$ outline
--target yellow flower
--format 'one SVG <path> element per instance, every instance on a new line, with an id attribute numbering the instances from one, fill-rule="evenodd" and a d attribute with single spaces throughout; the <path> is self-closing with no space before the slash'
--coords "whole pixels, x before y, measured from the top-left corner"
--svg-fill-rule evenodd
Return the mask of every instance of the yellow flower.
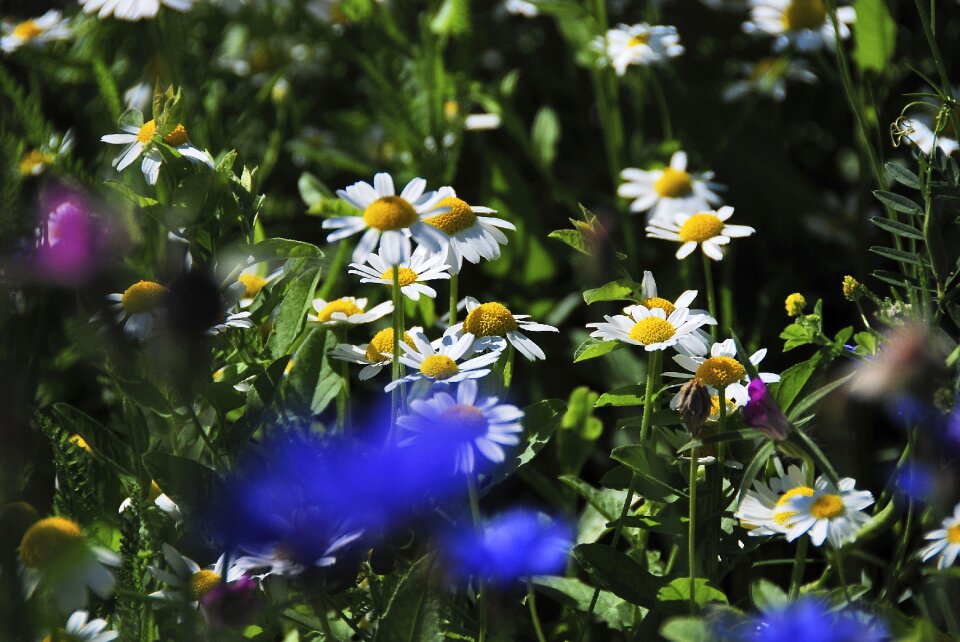
<path id="1" fill-rule="evenodd" d="M 799 293 L 792 293 L 785 299 L 785 307 L 788 317 L 796 317 L 802 314 L 807 304 L 805 297 Z"/>

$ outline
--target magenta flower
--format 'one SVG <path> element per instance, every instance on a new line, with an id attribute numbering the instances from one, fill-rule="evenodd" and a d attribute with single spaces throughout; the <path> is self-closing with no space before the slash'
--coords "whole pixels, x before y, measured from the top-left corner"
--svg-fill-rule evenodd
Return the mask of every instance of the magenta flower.
<path id="1" fill-rule="evenodd" d="M 239 628 L 252 623 L 253 617 L 262 605 L 258 583 L 254 579 L 245 576 L 232 582 L 221 584 L 213 588 L 201 598 L 202 609 L 205 617 L 211 626 L 223 628 Z"/>
<path id="2" fill-rule="evenodd" d="M 765 384 L 759 379 L 752 379 L 748 386 L 749 400 L 743 410 L 743 415 L 747 425 L 760 431 L 775 441 L 781 441 L 786 440 L 791 430 L 790 424 L 776 402 L 770 394 Z"/>
<path id="3" fill-rule="evenodd" d="M 68 189 L 59 189 L 44 201 L 41 234 L 36 253 L 37 269 L 44 280 L 70 285 L 82 282 L 90 278 L 102 262 L 107 239 L 104 229 L 92 214 L 90 204 L 82 194 Z"/>

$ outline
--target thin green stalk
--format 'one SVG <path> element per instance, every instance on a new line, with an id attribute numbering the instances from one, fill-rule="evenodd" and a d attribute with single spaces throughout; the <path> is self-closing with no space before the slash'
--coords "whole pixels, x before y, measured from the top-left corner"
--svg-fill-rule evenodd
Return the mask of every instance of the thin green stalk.
<path id="1" fill-rule="evenodd" d="M 832 554 L 834 566 L 844 594 L 848 603 L 852 603 L 852 599 L 845 573 L 841 551 L 833 549 Z"/>
<path id="2" fill-rule="evenodd" d="M 502 373 L 502 393 L 504 397 L 509 391 L 511 385 L 515 358 L 515 349 L 512 343 L 508 343 L 507 348 L 507 352 Z"/>
<path id="3" fill-rule="evenodd" d="M 479 589 L 477 597 L 478 602 L 479 620 L 479 633 L 477 642 L 485 642 L 486 638 L 488 622 L 487 591 L 486 583 L 482 577 L 478 577 Z M 479 497 L 475 479 L 471 473 L 467 473 L 467 482 L 469 502 L 474 529 L 479 533 L 482 527 L 479 506 Z"/>
<path id="4" fill-rule="evenodd" d="M 341 388 L 337 396 L 337 428 L 338 434 L 343 435 L 347 432 L 350 421 L 350 381 L 348 363 L 344 360 L 338 360 L 338 370 L 342 381 Z M 335 331 L 338 343 L 342 343 L 346 341 L 345 330 L 338 327 Z"/>
<path id="5" fill-rule="evenodd" d="M 930 6 L 929 13 L 923 4 L 922 0 L 915 0 L 918 12 L 920 16 L 922 27 L 944 90 L 951 93 L 952 87 L 949 75 L 936 40 L 935 33 L 935 27 L 931 20 L 935 17 L 935 4 L 933 0 L 930 1 Z M 951 117 L 955 130 L 960 132 L 960 115 L 957 114 L 957 110 L 953 109 L 951 112 Z"/>
<path id="6" fill-rule="evenodd" d="M 449 314 L 448 328 L 457 322 L 458 285 L 459 273 L 451 273 L 450 280 Z"/>
<path id="7" fill-rule="evenodd" d="M 538 642 L 546 642 L 538 614 L 536 604 L 535 591 L 532 582 L 528 580 L 527 583 L 527 604 L 529 609 L 531 620 Z"/>
<path id="8" fill-rule="evenodd" d="M 941 611 L 943 614 L 946 625 L 952 639 L 960 639 L 960 630 L 955 613 L 956 609 L 955 605 L 951 605 L 947 599 L 947 594 L 946 577 L 942 575 L 940 579 L 941 585 L 940 590 L 935 591 L 936 598 Z"/>
<path id="9" fill-rule="evenodd" d="M 720 325 L 720 321 L 718 314 L 712 269 L 711 259 L 702 253 L 702 259 L 705 284 L 707 290 L 708 308 L 710 315 L 717 321 L 716 325 L 711 326 L 711 333 L 715 341 L 718 336 Z"/>
<path id="10" fill-rule="evenodd" d="M 671 119 L 669 108 L 666 99 L 661 83 L 655 72 L 652 68 L 648 67 L 647 72 L 651 81 L 650 84 L 653 89 L 653 94 L 658 108 L 663 136 L 664 140 L 669 141 L 673 139 Z"/>
<path id="11" fill-rule="evenodd" d="M 696 611 L 695 589 L 697 576 L 696 569 L 697 565 L 696 558 L 696 545 L 695 541 L 696 529 L 697 477 L 699 465 L 698 448 L 694 447 L 690 450 L 689 483 L 690 488 L 689 495 L 688 524 L 688 560 L 690 589 L 689 600 L 689 611 L 692 616 Z"/>

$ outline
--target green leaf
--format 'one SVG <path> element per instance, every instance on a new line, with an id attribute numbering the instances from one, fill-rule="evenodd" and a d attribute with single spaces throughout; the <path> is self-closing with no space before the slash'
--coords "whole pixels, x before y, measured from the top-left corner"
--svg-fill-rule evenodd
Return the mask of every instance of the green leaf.
<path id="1" fill-rule="evenodd" d="M 772 440 L 767 440 L 758 448 L 750 462 L 745 468 L 740 488 L 737 495 L 736 504 L 738 507 L 750 488 L 751 488 L 756 477 L 765 466 L 770 457 L 774 454 L 776 446 Z"/>
<path id="2" fill-rule="evenodd" d="M 850 373 L 820 388 L 804 398 L 793 407 L 788 414 L 788 419 L 792 420 L 800 416 L 818 402 L 832 392 L 843 385 L 853 377 L 855 373 Z"/>
<path id="3" fill-rule="evenodd" d="M 552 598 L 571 607 L 577 611 L 586 613 L 592 600 L 595 588 L 577 579 L 551 576 L 540 576 L 532 578 L 532 583 Z M 634 626 L 636 607 L 607 591 L 600 590 L 594 612 L 594 616 L 607 624 L 610 628 L 618 630 L 628 630 Z"/>
<path id="4" fill-rule="evenodd" d="M 877 537 L 888 531 L 897 521 L 900 511 L 897 510 L 896 502 L 891 499 L 887 502 L 886 506 L 871 518 L 870 521 L 863 525 L 857 533 L 855 539 L 858 544 L 861 544 Z"/>
<path id="5" fill-rule="evenodd" d="M 895 162 L 889 162 L 884 165 L 889 177 L 904 186 L 919 190 L 922 186 L 919 178 L 915 173 L 903 166 Z"/>
<path id="6" fill-rule="evenodd" d="M 252 387 L 248 393 L 247 401 L 243 416 L 220 432 L 216 441 L 226 449 L 234 452 L 244 445 L 255 432 L 269 420 L 277 420 L 280 415 L 273 407 L 280 399 L 280 393 L 284 380 L 284 371 L 289 360 L 289 356 L 282 356 L 271 364 L 253 380 Z"/>
<path id="7" fill-rule="evenodd" d="M 755 366 L 749 359 L 751 353 L 747 352 L 736 334 L 731 334 L 736 347 L 740 363 L 743 365 L 750 379 L 756 379 L 760 377 Z"/>
<path id="8" fill-rule="evenodd" d="M 879 246 L 870 246 L 869 251 L 889 259 L 902 263 L 924 267 L 928 267 L 929 263 L 923 259 L 920 255 L 894 248 Z"/>
<path id="9" fill-rule="evenodd" d="M 856 21 L 853 25 L 855 43 L 853 53 L 853 58 L 861 72 L 871 70 L 879 74 L 887 70 L 895 49 L 897 25 L 889 13 L 885 0 L 855 0 Z"/>
<path id="10" fill-rule="evenodd" d="M 901 222 L 883 218 L 874 217 L 869 219 L 875 225 L 895 235 L 916 240 L 924 240 L 923 234 L 918 228 Z"/>
<path id="11" fill-rule="evenodd" d="M 660 499 L 664 500 L 671 495 L 685 497 L 686 493 L 677 486 L 672 486 L 669 481 L 678 481 L 675 471 L 668 467 L 660 457 L 646 445 L 638 444 L 616 447 L 610 454 L 612 459 L 625 465 L 649 484 L 666 495 Z"/>
<path id="12" fill-rule="evenodd" d="M 751 598 L 756 608 L 761 611 L 777 610 L 787 605 L 790 601 L 788 596 L 785 591 L 772 582 L 766 579 L 760 579 L 751 586 Z"/>
<path id="13" fill-rule="evenodd" d="M 328 355 L 337 343 L 336 335 L 323 328 L 315 328 L 310 330 L 303 342 L 297 350 L 293 366 L 288 377 L 288 382 L 295 395 L 311 414 L 320 414 L 335 399 L 343 385 L 342 378 Z"/>
<path id="14" fill-rule="evenodd" d="M 676 617 L 669 620 L 661 627 L 660 635 L 669 642 L 711 642 L 716 638 L 704 619 L 686 616 L 685 617 Z"/>
<path id="15" fill-rule="evenodd" d="M 609 591 L 633 604 L 647 608 L 655 608 L 659 591 L 664 579 L 653 575 L 644 569 L 635 561 L 624 553 L 606 545 L 600 544 L 582 544 L 574 548 L 574 555 L 583 568 L 595 579 L 601 588 Z"/>
<path id="16" fill-rule="evenodd" d="M 595 406 L 599 408 L 607 406 L 622 407 L 642 406 L 644 402 L 645 392 L 645 386 L 639 385 L 629 385 L 614 389 L 601 395 L 596 401 Z"/>
<path id="17" fill-rule="evenodd" d="M 538 111 L 533 122 L 531 134 L 531 139 L 534 155 L 543 168 L 550 169 L 556 157 L 557 148 L 561 133 L 560 123 L 556 112 L 548 106 L 543 106 Z"/>
<path id="18" fill-rule="evenodd" d="M 625 496 L 625 491 L 607 489 L 603 490 L 597 489 L 573 475 L 562 475 L 557 479 L 572 488 L 605 518 L 609 521 L 618 518 Z"/>
<path id="19" fill-rule="evenodd" d="M 574 354 L 574 363 L 575 363 L 599 357 L 605 355 L 622 348 L 624 344 L 616 340 L 602 341 L 598 339 L 591 338 L 583 342 L 576 350 Z"/>
<path id="20" fill-rule="evenodd" d="M 304 203 L 308 208 L 312 207 L 325 198 L 331 198 L 334 196 L 327 187 L 315 176 L 308 172 L 304 172 L 298 180 L 297 185 L 300 196 Z"/>
<path id="21" fill-rule="evenodd" d="M 922 207 L 910 198 L 891 192 L 876 189 L 873 193 L 875 197 L 891 209 L 903 213 L 915 216 L 923 216 L 924 212 Z"/>
<path id="22" fill-rule="evenodd" d="M 320 248 L 312 244 L 296 240 L 281 238 L 269 238 L 245 248 L 245 251 L 257 261 L 265 261 L 298 258 L 322 258 L 325 254 Z"/>
<path id="23" fill-rule="evenodd" d="M 584 301 L 588 304 L 592 304 L 597 302 L 626 300 L 629 301 L 634 301 L 634 294 L 641 291 L 641 284 L 629 279 L 620 279 L 606 284 L 597 288 L 584 291 L 583 295 Z"/>
<path id="24" fill-rule="evenodd" d="M 809 359 L 790 367 L 781 374 L 781 380 L 776 383 L 770 384 L 770 392 L 779 404 L 782 410 L 786 412 L 814 373 L 822 357 L 819 352 Z"/>
<path id="25" fill-rule="evenodd" d="M 835 469 L 817 444 L 802 430 L 793 430 L 788 437 L 788 442 L 792 445 L 796 446 L 814 461 L 814 462 L 827 476 L 831 482 L 835 485 L 839 483 L 839 478 Z"/>
<path id="26" fill-rule="evenodd" d="M 390 597 L 376 630 L 375 642 L 440 642 L 443 638 L 440 631 L 439 604 L 432 567 L 432 561 L 428 555 L 413 564 L 397 584 L 396 589 Z"/>
<path id="27" fill-rule="evenodd" d="M 550 232 L 547 237 L 558 240 L 568 245 L 577 251 L 589 256 L 593 255 L 591 249 L 579 231 L 570 229 L 561 229 Z"/>
<path id="28" fill-rule="evenodd" d="M 113 179 L 109 179 L 104 182 L 107 186 L 121 194 L 136 206 L 142 208 L 147 208 L 155 206 L 159 204 L 157 200 L 149 197 L 143 196 L 138 193 L 130 186 L 118 180 Z"/>
<path id="29" fill-rule="evenodd" d="M 276 359 L 286 354 L 306 321 L 306 315 L 311 306 L 321 271 L 317 268 L 313 268 L 306 271 L 294 280 L 288 288 L 281 303 L 274 322 L 273 329 L 268 340 L 268 345 L 271 355 Z"/>
<path id="30" fill-rule="evenodd" d="M 67 432 L 73 434 L 79 434 L 93 450 L 94 456 L 101 458 L 121 471 L 133 474 L 130 447 L 122 437 L 92 417 L 78 409 L 66 403 L 55 403 L 52 409 L 62 428 Z"/>
<path id="31" fill-rule="evenodd" d="M 911 279 L 900 273 L 887 270 L 876 270 L 872 272 L 872 276 L 883 282 L 896 286 L 908 288 L 913 288 L 917 287 L 916 283 Z"/>
<path id="32" fill-rule="evenodd" d="M 566 407 L 565 403 L 558 399 L 548 399 L 536 403 L 524 408 L 524 416 L 522 423 L 524 430 L 525 443 L 521 450 L 501 464 L 490 482 L 491 486 L 503 481 L 520 467 L 530 462 L 549 441 L 559 425 Z"/>
<path id="33" fill-rule="evenodd" d="M 673 580 L 658 590 L 657 596 L 658 612 L 666 614 L 676 614 L 688 612 L 690 603 L 691 587 L 690 579 L 686 577 L 681 577 Z M 693 587 L 693 595 L 696 605 L 701 608 L 710 603 L 718 603 L 727 604 L 728 600 L 724 593 L 715 587 L 706 578 L 697 578 Z"/>
<path id="34" fill-rule="evenodd" d="M 220 477 L 216 471 L 192 459 L 157 451 L 144 454 L 143 462 L 148 472 L 165 494 L 171 497 L 186 514 L 202 516 L 209 513 L 210 506 L 216 505 L 220 482 Z"/>

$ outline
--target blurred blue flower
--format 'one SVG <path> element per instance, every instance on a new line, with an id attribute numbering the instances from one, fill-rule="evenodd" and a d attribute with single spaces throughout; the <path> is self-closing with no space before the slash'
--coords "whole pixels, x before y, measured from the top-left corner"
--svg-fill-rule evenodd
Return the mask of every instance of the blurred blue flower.
<path id="1" fill-rule="evenodd" d="M 441 541 L 442 552 L 453 574 L 458 577 L 479 576 L 491 582 L 501 584 L 529 576 L 561 573 L 565 569 L 569 551 L 573 544 L 574 529 L 565 522 L 552 520 L 544 515 L 535 511 L 517 509 L 500 515 L 487 522 L 479 531 L 471 527 L 465 527 L 447 534 Z"/>
<path id="2" fill-rule="evenodd" d="M 850 610 L 840 611 L 830 611 L 825 603 L 812 599 L 806 598 L 790 604 L 784 608 L 757 616 L 749 624 L 749 629 L 741 639 L 757 642 L 796 642 L 800 640 L 804 642 L 880 642 L 890 639 L 889 633 L 884 625 L 868 615 Z"/>
<path id="3" fill-rule="evenodd" d="M 922 501 L 927 501 L 935 489 L 934 476 L 928 467 L 916 462 L 910 461 L 898 471 L 895 482 L 897 489 L 911 499 Z"/>

